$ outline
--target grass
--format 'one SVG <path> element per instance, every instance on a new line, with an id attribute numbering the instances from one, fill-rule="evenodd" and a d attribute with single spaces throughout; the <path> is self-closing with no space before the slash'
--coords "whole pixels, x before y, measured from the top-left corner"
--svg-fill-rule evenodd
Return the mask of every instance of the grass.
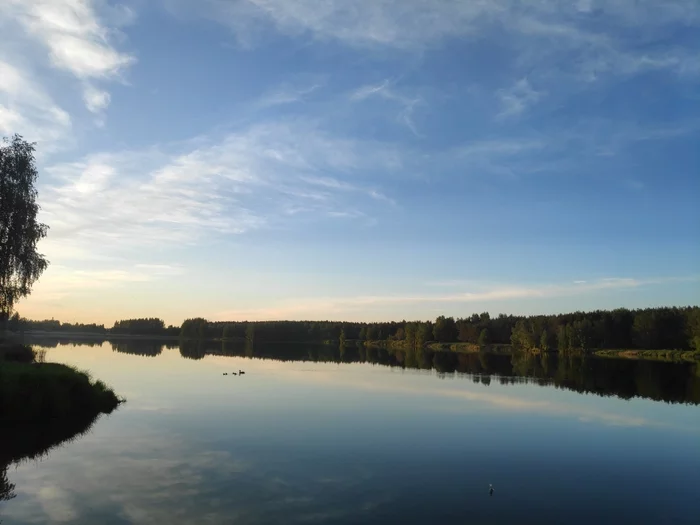
<path id="1" fill-rule="evenodd" d="M 35 423 L 58 419 L 67 419 L 83 417 L 94 417 L 101 413 L 111 413 L 123 401 L 101 381 L 92 381 L 88 374 L 62 364 L 11 362 L 0 362 L 0 423 Z"/>
<path id="2" fill-rule="evenodd" d="M 495 354 L 511 354 L 513 351 L 512 345 L 496 344 L 481 345 L 474 343 L 465 342 L 445 343 L 434 342 L 427 345 L 428 349 L 436 351 L 448 351 L 460 353 L 474 353 L 485 352 Z"/>

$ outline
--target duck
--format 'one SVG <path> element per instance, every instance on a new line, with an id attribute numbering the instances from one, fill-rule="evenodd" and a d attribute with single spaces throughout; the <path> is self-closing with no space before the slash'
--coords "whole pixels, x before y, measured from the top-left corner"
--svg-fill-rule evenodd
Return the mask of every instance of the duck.
<path id="1" fill-rule="evenodd" d="M 231 375 L 235 375 L 234 376 L 238 374 L 236 372 L 232 372 Z"/>
<path id="2" fill-rule="evenodd" d="M 245 374 L 245 372 L 241 370 L 239 370 L 239 375 L 241 375 Z"/>
<path id="3" fill-rule="evenodd" d="M 228 373 L 223 373 L 224 376 L 228 375 Z"/>
<path id="4" fill-rule="evenodd" d="M 493 485 L 491 484 L 489 484 L 489 495 L 493 495 L 494 491 Z"/>

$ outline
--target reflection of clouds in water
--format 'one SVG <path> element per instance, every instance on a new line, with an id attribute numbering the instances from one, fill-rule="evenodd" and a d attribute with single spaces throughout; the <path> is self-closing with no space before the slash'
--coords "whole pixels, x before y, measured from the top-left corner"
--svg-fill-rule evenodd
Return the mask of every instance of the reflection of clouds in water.
<path id="1" fill-rule="evenodd" d="M 435 410 L 458 412 L 462 411 L 489 408 L 520 412 L 531 412 L 561 416 L 575 417 L 584 422 L 594 422 L 617 426 L 639 427 L 644 426 L 660 427 L 669 425 L 645 418 L 605 412 L 586 407 L 549 401 L 528 399 L 496 393 L 493 389 L 489 392 L 466 390 L 467 383 L 459 384 L 456 388 L 412 387 L 401 384 L 395 384 L 369 380 L 365 377 L 337 374 L 330 371 L 325 373 L 307 374 L 300 371 L 288 371 L 288 377 L 301 379 L 305 382 L 331 383 L 336 386 L 345 386 L 366 391 L 391 393 L 403 396 L 410 395 L 419 397 L 428 396 L 465 400 L 480 403 L 466 407 L 459 407 L 439 405 L 434 406 Z"/>
<path id="2" fill-rule="evenodd" d="M 21 465 L 13 475 L 18 495 L 16 503 L 8 507 L 5 516 L 9 523 L 124 523 L 147 524 L 182 523 L 230 523 L 238 521 L 261 523 L 308 523 L 357 515 L 357 519 L 389 498 L 376 495 L 359 502 L 348 501 L 347 494 L 367 481 L 368 473 L 351 467 L 330 482 L 311 467 L 305 472 L 295 467 L 289 472 L 285 461 L 275 465 L 274 460 L 242 460 L 223 450 L 206 450 L 205 444 L 184 442 L 175 436 L 153 434 L 136 438 L 110 434 L 109 440 L 88 436 L 82 441 L 57 451 L 41 464 Z"/>
<path id="3" fill-rule="evenodd" d="M 43 486 L 38 490 L 37 497 L 40 506 L 46 515 L 53 522 L 69 522 L 75 520 L 78 515 L 75 506 L 74 498 L 68 493 L 59 487 L 53 486 Z"/>

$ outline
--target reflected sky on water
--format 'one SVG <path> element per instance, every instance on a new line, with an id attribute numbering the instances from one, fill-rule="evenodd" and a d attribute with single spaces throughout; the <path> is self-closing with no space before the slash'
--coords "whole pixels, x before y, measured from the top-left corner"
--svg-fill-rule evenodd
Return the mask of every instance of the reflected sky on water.
<path id="1" fill-rule="evenodd" d="M 100 418 L 86 435 L 49 452 L 44 458 L 9 466 L 8 477 L 15 486 L 16 498 L 0 504 L 2 523 L 407 523 L 696 523 L 700 488 L 700 409 L 695 401 L 697 365 L 651 364 L 682 367 L 660 372 L 638 369 L 635 380 L 640 391 L 679 396 L 675 387 L 663 387 L 666 378 L 685 377 L 686 402 L 667 403 L 648 398 L 578 393 L 574 366 L 601 375 L 599 364 L 523 363 L 508 356 L 495 356 L 477 375 L 356 362 L 285 361 L 206 353 L 198 359 L 184 359 L 180 347 L 145 353 L 106 343 L 99 346 L 60 345 L 47 349 L 47 360 L 73 364 L 108 383 L 129 401 L 110 416 Z M 508 369 L 542 375 L 541 368 L 552 368 L 550 380 L 502 382 Z M 557 371 L 575 390 L 556 384 Z M 319 357 L 325 350 L 309 349 L 307 355 Z M 274 352 L 256 349 L 253 353 L 269 355 Z M 489 482 L 496 488 L 492 497 L 488 494 Z M 244 376 L 230 375 L 243 368 Z"/>

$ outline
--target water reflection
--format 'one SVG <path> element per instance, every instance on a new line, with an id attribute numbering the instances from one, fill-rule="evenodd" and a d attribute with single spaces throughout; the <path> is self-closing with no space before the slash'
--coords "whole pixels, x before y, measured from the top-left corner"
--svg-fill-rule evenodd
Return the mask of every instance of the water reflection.
<path id="1" fill-rule="evenodd" d="M 116 341 L 111 343 L 113 351 L 148 357 L 154 357 L 160 355 L 163 350 L 163 346 L 162 342 L 143 340 L 134 340 L 130 341 Z"/>
<path id="2" fill-rule="evenodd" d="M 67 442 L 77 439 L 89 431 L 96 420 L 98 416 L 91 418 L 82 418 L 59 422 L 51 421 L 41 425 L 26 425 L 4 428 L 0 434 L 0 501 L 9 501 L 16 496 L 14 484 L 10 482 L 8 475 L 8 469 L 12 465 L 47 456 L 51 450 Z"/>
<path id="3" fill-rule="evenodd" d="M 505 355 L 488 353 L 457 353 L 424 349 L 415 351 L 395 350 L 380 348 L 348 347 L 339 348 L 334 346 L 307 344 L 265 344 L 233 343 L 193 340 L 177 341 L 121 340 L 111 342 L 112 351 L 144 356 L 157 356 L 166 348 L 177 348 L 183 358 L 198 360 L 208 355 L 239 357 L 285 361 L 351 363 L 366 363 L 410 369 L 436 370 L 440 377 L 467 375 L 475 382 L 488 386 L 493 380 L 502 385 L 517 384 L 532 384 L 552 386 L 577 392 L 630 399 L 637 397 L 672 403 L 700 404 L 700 365 L 692 363 L 676 363 L 620 359 L 597 358 L 592 356 L 549 353 L 540 355 L 524 354 Z M 96 342 L 83 339 L 57 338 L 40 338 L 29 342 L 46 347 L 71 344 L 93 346 Z"/>
<path id="4" fill-rule="evenodd" d="M 403 525 L 483 523 L 689 523 L 696 523 L 697 477 L 699 470 L 697 407 L 617 399 L 636 395 L 676 402 L 693 400 L 695 366 L 595 359 L 396 351 L 304 345 L 256 345 L 169 341 L 117 340 L 97 348 L 65 346 L 46 352 L 49 360 L 74 365 L 104 380 L 130 401 L 115 414 L 104 418 L 77 443 L 54 450 L 47 462 L 22 464 L 3 479 L 7 494 L 17 496 L 1 508 L 7 523 L 143 524 L 162 523 L 262 524 L 331 523 L 342 525 L 399 523 Z M 222 377 L 238 368 L 248 371 L 244 378 Z M 609 397 L 581 396 L 569 390 L 596 392 Z M 498 489 L 489 498 L 488 483 Z"/>

